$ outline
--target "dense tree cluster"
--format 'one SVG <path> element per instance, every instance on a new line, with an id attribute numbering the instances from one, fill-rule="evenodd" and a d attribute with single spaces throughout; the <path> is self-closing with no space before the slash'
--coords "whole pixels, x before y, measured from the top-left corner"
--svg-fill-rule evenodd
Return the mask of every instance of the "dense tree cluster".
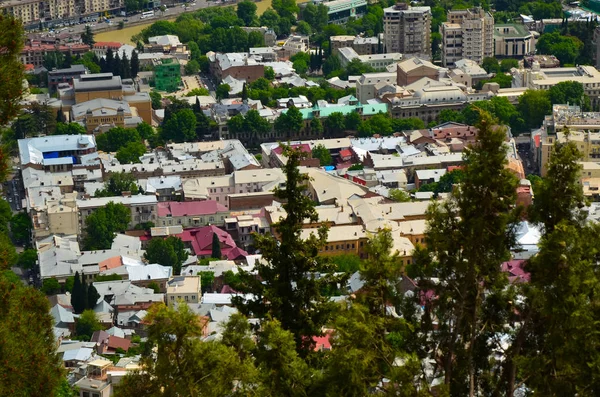
<path id="1" fill-rule="evenodd" d="M 110 249 L 116 233 L 126 231 L 131 219 L 131 213 L 130 209 L 122 204 L 116 204 L 110 201 L 106 206 L 96 209 L 92 214 L 88 215 L 85 221 L 85 236 L 83 239 L 83 246 L 85 250 L 101 250 Z"/>
<path id="2" fill-rule="evenodd" d="M 187 259 L 188 255 L 187 251 L 185 249 L 183 241 L 177 237 L 171 236 L 165 239 L 155 238 L 148 243 L 144 257 L 149 263 L 156 263 L 165 266 L 169 266 L 173 267 L 173 272 L 176 276 L 180 274 L 183 262 Z"/>

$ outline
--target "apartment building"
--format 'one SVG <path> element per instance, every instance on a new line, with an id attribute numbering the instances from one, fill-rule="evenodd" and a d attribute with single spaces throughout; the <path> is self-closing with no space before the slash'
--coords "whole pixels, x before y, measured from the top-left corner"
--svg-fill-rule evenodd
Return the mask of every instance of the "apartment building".
<path id="1" fill-rule="evenodd" d="M 167 282 L 167 291 L 165 297 L 168 305 L 172 307 L 175 305 L 178 300 L 182 300 L 187 303 L 199 303 L 201 296 L 201 285 L 200 276 L 176 276 Z"/>
<path id="2" fill-rule="evenodd" d="M 373 99 L 377 97 L 378 89 L 385 85 L 394 84 L 397 79 L 397 72 L 378 72 L 376 73 L 365 73 L 356 81 L 356 94 L 357 98 L 360 103 L 367 103 L 368 99 Z"/>
<path id="3" fill-rule="evenodd" d="M 124 0 L 11 0 L 0 4 L 0 9 L 14 16 L 22 21 L 25 26 L 43 22 L 61 21 L 70 20 L 77 20 L 86 15 L 102 13 L 114 13 L 124 7 Z"/>
<path id="4" fill-rule="evenodd" d="M 349 47 L 355 50 L 357 54 L 362 55 L 376 54 L 380 52 L 380 46 L 383 47 L 383 42 L 381 42 L 379 37 L 365 37 L 359 36 L 340 35 L 338 36 L 330 36 L 330 46 L 332 53 L 341 48 Z"/>
<path id="5" fill-rule="evenodd" d="M 128 228 L 132 229 L 137 225 L 142 223 L 151 222 L 156 223 L 158 218 L 157 213 L 157 201 L 156 196 L 144 195 L 136 195 L 134 196 L 106 197 L 100 198 L 84 198 L 77 201 L 77 206 L 79 210 L 79 234 L 81 235 L 85 229 L 86 221 L 87 217 L 97 209 L 105 206 L 110 202 L 117 204 L 122 204 L 130 209 L 131 213 L 131 219 Z"/>
<path id="6" fill-rule="evenodd" d="M 366 14 L 367 8 L 367 0 L 335 0 L 333 1 L 322 2 L 328 8 L 328 22 L 336 24 L 345 24 L 351 18 L 359 18 Z"/>
<path id="7" fill-rule="evenodd" d="M 400 3 L 385 9 L 383 21 L 384 27 L 384 40 L 385 48 L 383 52 L 409 54 L 414 54 L 431 57 L 431 10 L 429 6 L 417 7 L 411 7 L 404 3 Z"/>
<path id="8" fill-rule="evenodd" d="M 453 10 L 448 12 L 447 17 L 447 22 L 442 23 L 440 27 L 440 32 L 442 36 L 442 62 L 443 66 L 453 66 L 456 61 L 463 58 L 473 60 L 480 65 L 485 57 L 494 57 L 494 19 L 492 14 L 480 8 L 474 8 L 466 10 Z"/>
<path id="9" fill-rule="evenodd" d="M 361 61 L 362 63 L 370 66 L 376 70 L 385 70 L 387 66 L 388 66 L 399 61 L 403 58 L 403 54 L 396 52 L 390 52 L 382 54 L 374 54 L 360 55 L 351 47 L 345 47 L 343 48 L 339 48 L 336 52 L 342 67 L 346 67 L 352 60 L 357 59 Z"/>
<path id="10" fill-rule="evenodd" d="M 55 52 L 59 52 L 66 56 L 71 56 L 82 55 L 89 51 L 89 46 L 81 43 L 53 44 L 47 44 L 37 41 L 31 41 L 24 46 L 19 55 L 20 62 L 26 65 L 26 64 L 30 64 L 37 68 L 42 67 L 46 55 Z"/>

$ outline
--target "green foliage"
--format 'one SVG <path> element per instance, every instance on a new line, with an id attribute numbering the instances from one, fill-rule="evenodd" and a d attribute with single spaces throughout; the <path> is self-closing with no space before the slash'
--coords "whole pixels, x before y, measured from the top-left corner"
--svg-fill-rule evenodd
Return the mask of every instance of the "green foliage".
<path id="1" fill-rule="evenodd" d="M 253 2 L 248 0 L 244 0 L 237 4 L 237 17 L 243 21 L 246 26 L 253 26 L 254 21 L 257 20 L 257 5 Z"/>
<path id="2" fill-rule="evenodd" d="M 116 387 L 116 393 L 122 397 L 135 397 L 139 396 L 158 397 L 164 394 L 161 390 L 168 390 L 175 395 L 222 396 L 230 394 L 234 389 L 243 395 L 249 393 L 255 383 L 256 371 L 248 359 L 241 360 L 234 348 L 216 341 L 203 341 L 198 337 L 202 335 L 203 322 L 183 303 L 174 308 L 168 307 L 162 303 L 151 306 L 145 319 L 149 324 L 147 328 L 148 335 L 146 345 L 142 353 L 141 361 L 144 371 L 129 373 Z M 155 348 L 158 354 L 152 353 Z"/>
<path id="3" fill-rule="evenodd" d="M 211 257 L 214 258 L 220 259 L 222 258 L 221 245 L 219 237 L 217 233 L 213 233 L 212 240 L 212 244 L 211 251 L 212 249 Z"/>
<path id="4" fill-rule="evenodd" d="M 210 95 L 208 90 L 205 88 L 196 88 L 194 89 L 189 91 L 186 95 L 187 97 L 196 96 L 206 96 Z"/>
<path id="5" fill-rule="evenodd" d="M 229 85 L 227 84 L 221 84 L 217 87 L 216 91 L 216 95 L 217 99 L 224 99 L 229 98 L 229 93 L 231 89 Z"/>
<path id="6" fill-rule="evenodd" d="M 274 128 L 277 133 L 286 137 L 290 136 L 297 133 L 303 129 L 303 120 L 302 115 L 298 109 L 294 106 L 290 106 L 285 113 L 281 113 L 274 123 Z"/>
<path id="7" fill-rule="evenodd" d="M 106 275 L 99 275 L 95 276 L 94 280 L 95 282 L 112 281 L 122 280 L 122 276 L 118 274 L 108 274 Z"/>
<path id="8" fill-rule="evenodd" d="M 27 249 L 25 250 L 19 254 L 17 265 L 22 268 L 25 269 L 32 269 L 35 267 L 37 259 L 37 251 L 34 249 Z"/>
<path id="9" fill-rule="evenodd" d="M 417 262 L 415 268 L 419 270 L 421 288 L 432 291 L 436 299 L 431 304 L 431 315 L 437 317 L 439 326 L 435 331 L 427 321 L 421 321 L 421 331 L 431 337 L 438 350 L 437 358 L 451 393 L 459 395 L 485 389 L 492 373 L 491 352 L 498 348 L 497 343 L 486 336 L 503 330 L 508 318 L 514 312 L 514 290 L 507 288 L 507 278 L 500 270 L 500 264 L 511 257 L 509 250 L 514 244 L 512 229 L 518 220 L 518 213 L 514 208 L 516 197 L 516 178 L 506 167 L 505 131 L 492 127 L 493 123 L 489 115 L 482 113 L 479 123 L 478 143 L 466 151 L 460 188 L 452 193 L 451 199 L 443 203 L 434 203 L 428 212 L 428 229 L 425 254 L 413 253 Z M 428 277 L 440 278 L 444 283 L 437 283 Z"/>
<path id="10" fill-rule="evenodd" d="M 116 157 L 121 164 L 140 163 L 140 157 L 146 153 L 146 146 L 141 142 L 128 142 L 125 146 L 120 148 L 116 153 Z"/>
<path id="11" fill-rule="evenodd" d="M 134 175 L 123 171 L 118 173 L 111 173 L 108 180 L 105 183 L 104 188 L 96 191 L 95 197 L 108 197 L 121 196 L 123 192 L 131 192 L 132 196 L 139 193 L 139 188 L 137 184 L 137 180 Z"/>
<path id="12" fill-rule="evenodd" d="M 580 55 L 584 45 L 580 39 L 574 36 L 563 36 L 558 30 L 550 33 L 545 33 L 540 36 L 536 43 L 536 47 L 539 53 L 542 54 L 555 55 L 562 64 L 574 64 Z"/>
<path id="13" fill-rule="evenodd" d="M 420 130 L 425 128 L 424 122 L 420 119 L 416 118 L 403 118 L 401 119 L 392 119 L 392 128 L 394 132 Z"/>
<path id="14" fill-rule="evenodd" d="M 18 57 L 23 47 L 23 42 L 24 32 L 22 24 L 19 19 L 4 13 L 0 18 L 0 30 L 2 33 L 0 40 L 0 46 L 3 50 L 0 54 L 0 74 L 3 78 L 0 88 L 0 121 L 0 125 L 5 125 L 17 115 L 20 108 L 19 103 L 23 95 L 23 80 L 25 79 L 24 68 Z"/>
<path id="15" fill-rule="evenodd" d="M 352 254 L 339 254 L 341 255 L 330 256 L 330 261 L 336 265 L 335 271 L 338 272 L 350 273 L 350 274 L 354 273 L 359 270 L 362 261 L 358 255 Z"/>
<path id="16" fill-rule="evenodd" d="M 93 284 L 88 285 L 87 294 L 87 305 L 86 307 L 93 310 L 95 308 L 100 296 Z"/>
<path id="17" fill-rule="evenodd" d="M 518 68 L 519 64 L 518 60 L 516 59 L 506 58 L 508 59 L 503 59 L 500 64 L 500 71 L 503 73 L 508 73 L 513 68 Z"/>
<path id="18" fill-rule="evenodd" d="M 94 35 L 90 26 L 86 26 L 84 31 L 81 35 L 81 41 L 91 47 L 95 44 Z"/>
<path id="19" fill-rule="evenodd" d="M 486 57 L 485 59 L 484 57 L 482 64 L 482 68 L 486 70 L 487 73 L 498 73 L 500 70 L 500 66 L 498 60 L 494 57 Z"/>
<path id="20" fill-rule="evenodd" d="M 264 72 L 264 78 L 265 78 L 270 81 L 273 81 L 275 78 L 275 73 L 272 67 L 268 66 L 266 66 Z"/>
<path id="21" fill-rule="evenodd" d="M 557 84 L 553 86 L 547 91 L 549 99 L 552 104 L 566 104 L 583 106 L 584 95 L 584 89 L 582 84 L 578 82 L 572 81 L 565 81 Z"/>
<path id="22" fill-rule="evenodd" d="M 76 272 L 74 278 L 73 285 L 71 293 L 71 304 L 75 313 L 77 314 L 81 313 L 85 310 L 87 303 L 87 297 L 84 293 L 84 289 L 83 284 L 84 282 L 80 276 L 79 272 Z"/>
<path id="23" fill-rule="evenodd" d="M 87 133 L 86 129 L 81 124 L 77 123 L 66 123 L 58 122 L 56 125 L 56 129 L 54 133 L 56 135 L 82 135 Z"/>
<path id="24" fill-rule="evenodd" d="M 365 167 L 361 164 L 354 164 L 348 168 L 348 171 L 363 170 L 364 168 Z"/>
<path id="25" fill-rule="evenodd" d="M 41 291 L 47 295 L 52 295 L 60 292 L 61 288 L 60 284 L 56 278 L 52 277 L 53 278 L 44 279 L 42 283 Z"/>
<path id="26" fill-rule="evenodd" d="M 102 134 L 98 135 L 96 139 L 98 150 L 109 152 L 115 152 L 133 142 L 141 142 L 141 137 L 136 129 L 127 129 L 120 127 L 115 127 Z"/>
<path id="27" fill-rule="evenodd" d="M 17 263 L 18 257 L 14 246 L 8 235 L 4 233 L 0 233 L 0 270 L 8 270 Z"/>
<path id="28" fill-rule="evenodd" d="M 28 214 L 24 212 L 20 212 L 12 217 L 10 222 L 10 226 L 13 238 L 15 243 L 24 245 L 29 246 L 31 238 L 31 234 L 32 224 L 31 219 Z"/>
<path id="29" fill-rule="evenodd" d="M 246 134 L 250 136 L 250 140 L 254 141 L 272 131 L 272 128 L 270 122 L 260 115 L 258 111 L 254 109 L 250 109 L 244 116 L 240 114 L 234 116 L 229 119 L 227 123 L 230 132 L 235 135 Z"/>
<path id="30" fill-rule="evenodd" d="M 545 116 L 545 115 L 550 114 L 552 105 L 548 95 L 548 92 L 543 90 L 528 90 L 519 97 L 518 108 L 528 128 L 536 128 L 540 127 Z"/>
<path id="31" fill-rule="evenodd" d="M 179 275 L 181 271 L 181 267 L 183 263 L 187 258 L 188 254 L 181 239 L 177 237 L 171 236 L 165 239 L 157 238 L 152 239 L 148 244 L 144 257 L 149 263 L 156 263 L 165 266 L 172 266 L 174 275 Z"/>
<path id="32" fill-rule="evenodd" d="M 121 232 L 126 230 L 131 219 L 131 213 L 130 209 L 121 204 L 116 204 L 110 201 L 106 206 L 96 209 L 92 214 L 88 215 L 85 221 L 86 224 L 85 235 L 83 242 L 84 249 L 91 250 L 110 249 L 116 232 Z"/>
<path id="33" fill-rule="evenodd" d="M 410 202 L 411 200 L 410 194 L 402 190 L 398 189 L 390 189 L 389 194 L 389 198 L 392 200 L 396 202 Z"/>
<path id="34" fill-rule="evenodd" d="M 96 314 L 93 310 L 89 309 L 83 311 L 79 317 L 76 324 L 76 332 L 79 337 L 83 338 L 88 341 L 90 340 L 93 333 L 103 329 Z"/>
<path id="35" fill-rule="evenodd" d="M 196 129 L 197 121 L 194 112 L 190 109 L 181 109 L 174 113 L 168 118 L 165 115 L 165 121 L 161 130 L 161 137 L 165 140 L 179 143 L 193 141 L 196 139 Z"/>
<path id="36" fill-rule="evenodd" d="M 24 286 L 20 280 L 9 277 L 6 272 L 0 272 L 0 306 L 0 338 L 2 345 L 0 352 L 0 396 L 21 396 L 40 397 L 52 395 L 57 388 L 63 376 L 63 365 L 56 352 L 56 341 L 53 331 L 54 320 L 50 314 L 50 304 L 42 293 L 32 288 Z"/>
<path id="37" fill-rule="evenodd" d="M 314 158 L 318 158 L 320 161 L 320 165 L 323 166 L 327 166 L 332 164 L 333 160 L 331 155 L 329 151 L 326 147 L 321 144 L 318 144 L 312 148 L 312 157 Z"/>
<path id="38" fill-rule="evenodd" d="M 160 93 L 155 91 L 150 91 L 149 95 L 151 99 L 152 109 L 156 110 L 161 109 L 163 108 L 161 98 L 162 100 L 162 97 Z"/>
<path id="39" fill-rule="evenodd" d="M 200 65 L 197 61 L 192 59 L 193 60 L 188 61 L 184 68 L 186 76 L 187 75 L 194 75 L 198 73 L 200 69 Z M 194 90 L 200 90 L 200 88 L 198 88 Z M 193 96 L 188 94 L 185 96 Z"/>
<path id="40" fill-rule="evenodd" d="M 199 274 L 201 278 L 201 287 L 203 292 L 205 292 L 212 289 L 215 277 L 213 272 L 207 271 L 209 272 L 200 272 Z"/>
<path id="41" fill-rule="evenodd" d="M 255 235 L 255 245 L 263 255 L 263 261 L 254 265 L 259 279 L 249 273 L 241 272 L 242 283 L 233 287 L 241 293 L 251 293 L 257 298 L 245 301 L 242 297 L 234 297 L 234 304 L 243 313 L 249 313 L 258 318 L 270 317 L 281 321 L 282 327 L 292 333 L 297 347 L 303 352 L 308 352 L 313 342 L 310 337 L 321 334 L 321 327 L 329 321 L 333 308 L 331 304 L 320 292 L 321 288 L 336 281 L 332 276 L 318 279 L 306 279 L 305 274 L 330 269 L 331 265 L 324 262 L 318 253 L 326 242 L 327 230 L 325 226 L 319 228 L 318 235 L 313 234 L 308 239 L 302 240 L 299 236 L 305 220 L 317 222 L 317 215 L 311 198 L 303 194 L 304 184 L 308 176 L 300 173 L 298 168 L 300 161 L 305 155 L 300 151 L 287 148 L 283 151 L 289 160 L 283 167 L 287 180 L 284 188 L 276 188 L 274 196 L 282 201 L 288 217 L 273 225 L 274 233 L 279 236 L 279 241 L 271 234 Z"/>

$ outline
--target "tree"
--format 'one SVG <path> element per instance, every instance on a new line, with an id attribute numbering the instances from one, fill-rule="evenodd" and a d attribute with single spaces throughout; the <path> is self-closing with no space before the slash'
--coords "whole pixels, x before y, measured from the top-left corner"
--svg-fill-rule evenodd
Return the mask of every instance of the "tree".
<path id="1" fill-rule="evenodd" d="M 357 255 L 353 254 L 341 254 L 330 257 L 330 261 L 336 265 L 335 271 L 338 272 L 350 273 L 350 274 L 354 273 L 358 271 L 362 262 L 361 258 Z"/>
<path id="2" fill-rule="evenodd" d="M 278 133 L 284 135 L 288 137 L 302 130 L 303 126 L 303 117 L 299 110 L 294 106 L 290 106 L 285 113 L 281 113 L 279 117 L 275 120 L 274 128 Z"/>
<path id="3" fill-rule="evenodd" d="M 196 117 L 194 113 L 191 109 L 181 109 L 171 115 L 168 120 L 165 115 L 165 122 L 162 128 L 161 133 L 162 139 L 169 140 L 179 143 L 193 141 L 196 139 Z"/>
<path id="4" fill-rule="evenodd" d="M 206 96 L 210 95 L 208 89 L 204 88 L 196 88 L 194 89 L 189 91 L 186 95 L 186 97 L 199 96 Z M 198 107 L 193 109 L 195 113 L 197 113 L 201 111 L 199 104 L 198 98 L 197 97 Z"/>
<path id="5" fill-rule="evenodd" d="M 123 192 L 129 192 L 133 195 L 139 194 L 139 188 L 137 184 L 137 180 L 134 175 L 123 171 L 118 173 L 111 173 L 107 182 L 105 182 L 104 188 L 96 191 L 95 197 L 106 197 L 121 196 Z"/>
<path id="6" fill-rule="evenodd" d="M 273 68 L 269 66 L 266 66 L 264 72 L 264 76 L 267 80 L 272 81 L 275 79 L 275 73 Z"/>
<path id="7" fill-rule="evenodd" d="M 161 109 L 163 108 L 162 101 L 162 97 L 160 93 L 155 91 L 151 91 L 149 94 L 152 104 L 152 109 L 156 110 Z"/>
<path id="8" fill-rule="evenodd" d="M 204 341 L 200 339 L 205 323 L 184 304 L 168 307 L 161 303 L 151 305 L 145 318 L 148 332 L 146 347 L 142 353 L 140 362 L 145 370 L 131 372 L 123 378 L 116 388 L 118 395 L 124 397 L 148 396 L 153 397 L 163 396 L 165 390 L 171 395 L 223 396 L 231 394 L 233 390 L 244 395 L 248 394 L 256 382 L 256 371 L 249 359 L 241 360 L 234 348 L 216 341 Z"/>
<path id="9" fill-rule="evenodd" d="M 272 6 L 274 10 L 278 13 L 280 17 L 285 18 L 290 18 L 295 19 L 296 15 L 299 11 L 299 6 L 297 5 L 295 0 L 272 0 Z"/>
<path id="10" fill-rule="evenodd" d="M 331 165 L 333 161 L 332 157 L 329 151 L 326 147 L 321 144 L 318 144 L 312 148 L 312 157 L 314 158 L 318 158 L 320 161 L 320 165 L 323 166 Z"/>
<path id="11" fill-rule="evenodd" d="M 411 198 L 410 194 L 402 190 L 398 189 L 390 189 L 389 194 L 389 198 L 394 201 L 397 202 L 410 202 Z"/>
<path id="12" fill-rule="evenodd" d="M 215 279 L 214 272 L 208 271 L 202 271 L 204 272 L 200 272 L 202 293 L 206 292 L 211 291 L 212 291 L 212 287 Z"/>
<path id="13" fill-rule="evenodd" d="M 536 43 L 536 48 L 540 54 L 551 54 L 556 56 L 562 65 L 569 64 L 574 64 L 585 44 L 578 38 L 574 36 L 562 36 L 559 31 L 554 31 L 554 32 L 542 34 Z"/>
<path id="14" fill-rule="evenodd" d="M 156 238 L 149 241 L 144 257 L 149 263 L 156 263 L 165 266 L 172 266 L 174 275 L 179 275 L 181 271 L 181 266 L 188 256 L 183 243 L 181 239 L 177 237 L 171 236 L 166 239 Z"/>
<path id="15" fill-rule="evenodd" d="M 79 272 L 76 272 L 73 283 L 73 287 L 71 293 L 71 304 L 75 313 L 77 314 L 81 313 L 85 310 L 87 303 L 87 296 L 83 296 L 83 284 L 84 282 L 80 276 Z"/>
<path id="16" fill-rule="evenodd" d="M 157 294 L 160 293 L 160 288 L 158 284 L 154 281 L 153 281 L 149 283 L 147 287 L 148 288 L 152 289 L 156 295 Z"/>
<path id="17" fill-rule="evenodd" d="M 343 113 L 339 112 L 332 112 L 329 116 L 325 121 L 325 130 L 330 137 L 339 136 L 345 129 L 345 119 Z"/>
<path id="18" fill-rule="evenodd" d="M 32 224 L 31 219 L 28 214 L 24 212 L 21 212 L 12 217 L 10 222 L 10 226 L 13 238 L 14 241 L 18 244 L 29 246 L 31 239 L 31 234 Z"/>
<path id="19" fill-rule="evenodd" d="M 0 16 L 0 30 L 2 34 L 0 38 L 0 47 L 2 50 L 0 53 L 0 76 L 2 76 L 2 84 L 0 84 L 0 117 L 0 125 L 5 125 L 19 113 L 20 106 L 19 104 L 23 94 L 24 66 L 20 61 L 18 57 L 23 47 L 23 39 L 24 34 L 23 27 L 20 21 L 12 16 L 4 14 Z"/>
<path id="20" fill-rule="evenodd" d="M 248 0 L 244 0 L 237 4 L 237 14 L 238 18 L 242 20 L 245 26 L 253 26 L 253 22 L 257 19 L 257 5 L 253 2 Z"/>
<path id="21" fill-rule="evenodd" d="M 557 84 L 551 87 L 548 91 L 548 96 L 552 104 L 567 104 L 583 106 L 582 100 L 584 99 L 584 89 L 582 84 L 578 82 L 572 81 L 565 81 Z"/>
<path id="22" fill-rule="evenodd" d="M 90 26 L 86 26 L 84 31 L 81 36 L 81 39 L 83 43 L 91 47 L 95 44 L 94 35 L 92 31 Z"/>
<path id="23" fill-rule="evenodd" d="M 131 142 L 141 142 L 141 138 L 136 129 L 119 127 L 115 127 L 101 134 L 96 137 L 97 146 L 99 150 L 107 152 L 115 152 L 124 147 Z"/>
<path id="24" fill-rule="evenodd" d="M 200 69 L 200 65 L 197 61 L 192 59 L 185 65 L 185 71 L 186 75 L 194 75 L 198 73 Z"/>
<path id="25" fill-rule="evenodd" d="M 453 192 L 450 199 L 443 203 L 434 203 L 428 213 L 428 232 L 426 236 L 426 255 L 413 254 L 418 258 L 414 269 L 419 269 L 421 291 L 431 291 L 436 297 L 435 302 L 429 302 L 427 313 L 421 320 L 421 330 L 431 337 L 439 352 L 436 356 L 446 384 L 452 394 L 474 396 L 490 387 L 487 382 L 493 378 L 493 365 L 490 361 L 491 352 L 499 348 L 498 341 L 489 337 L 504 329 L 508 317 L 514 312 L 514 290 L 507 287 L 507 278 L 500 270 L 500 264 L 511 256 L 509 250 L 514 244 L 513 228 L 518 219 L 518 212 L 514 207 L 516 197 L 515 190 L 517 183 L 516 178 L 506 167 L 505 131 L 494 126 L 489 115 L 482 113 L 478 126 L 478 143 L 467 150 L 465 156 L 464 174 L 459 189 Z M 431 326 L 430 319 L 436 317 L 439 326 L 435 331 Z M 429 277 L 439 277 L 444 283 L 437 283 Z"/>
<path id="26" fill-rule="evenodd" d="M 86 307 L 89 309 L 93 310 L 95 308 L 100 296 L 95 287 L 93 284 L 90 284 L 87 289 L 87 303 Z"/>
<path id="27" fill-rule="evenodd" d="M 33 269 L 35 266 L 38 258 L 36 249 L 27 249 L 19 254 L 17 265 L 24 269 Z"/>
<path id="28" fill-rule="evenodd" d="M 48 278 L 43 280 L 41 290 L 43 292 L 47 295 L 52 295 L 60 292 L 61 288 L 61 287 L 58 281 L 55 277 L 51 277 L 53 278 Z"/>
<path id="29" fill-rule="evenodd" d="M 548 92 L 543 90 L 528 90 L 519 97 L 518 109 L 523 117 L 528 128 L 539 128 L 546 114 L 550 114 L 552 105 L 548 96 Z"/>
<path id="30" fill-rule="evenodd" d="M 8 235 L 0 232 L 0 270 L 8 270 L 17 263 L 18 257 L 14 246 Z"/>
<path id="31" fill-rule="evenodd" d="M 5 272 L 0 272 L 0 302 L 0 338 L 2 345 L 0 352 L 0 396 L 23 396 L 40 397 L 52 395 L 64 374 L 62 362 L 56 352 L 56 341 L 53 329 L 54 320 L 50 314 L 49 302 L 43 294 L 33 288 L 24 286 L 18 278 L 11 277 Z"/>
<path id="32" fill-rule="evenodd" d="M 507 58 L 509 59 L 503 59 L 500 63 L 500 71 L 503 73 L 508 73 L 513 68 L 518 68 L 520 62 L 516 59 Z"/>
<path id="33" fill-rule="evenodd" d="M 141 142 L 130 142 L 125 146 L 120 148 L 117 152 L 116 157 L 121 164 L 139 163 L 139 158 L 146 153 L 146 146 Z"/>
<path id="34" fill-rule="evenodd" d="M 487 57 L 483 59 L 482 65 L 483 69 L 485 69 L 487 73 L 496 73 L 500 72 L 500 67 L 499 63 L 497 59 L 493 57 Z"/>
<path id="35" fill-rule="evenodd" d="M 309 36 L 312 34 L 312 30 L 310 25 L 307 22 L 303 21 L 299 21 L 296 27 L 296 32 L 303 35 Z"/>
<path id="36" fill-rule="evenodd" d="M 96 313 L 90 309 L 85 309 L 80 315 L 76 323 L 76 332 L 78 337 L 82 340 L 89 341 L 94 333 L 95 332 L 103 329 L 100 323 Z"/>
<path id="37" fill-rule="evenodd" d="M 222 257 L 220 242 L 220 241 L 219 237 L 217 233 L 213 233 L 212 240 L 212 250 L 211 257 L 221 259 Z"/>
<path id="38" fill-rule="evenodd" d="M 110 249 L 113 241 L 115 233 L 126 230 L 131 219 L 131 210 L 122 204 L 117 204 L 110 202 L 105 206 L 97 209 L 85 219 L 86 228 L 83 240 L 83 246 L 88 250 Z"/>
<path id="39" fill-rule="evenodd" d="M 139 57 L 138 53 L 135 49 L 133 52 L 132 50 L 132 56 L 130 64 L 130 73 L 132 78 L 136 78 L 138 74 L 139 70 Z"/>
<path id="40" fill-rule="evenodd" d="M 321 288 L 335 281 L 331 276 L 318 279 L 305 277 L 312 272 L 326 271 L 332 266 L 324 262 L 317 252 L 325 245 L 327 230 L 325 226 L 319 228 L 318 235 L 313 234 L 305 240 L 300 238 L 300 232 L 306 219 L 316 223 L 317 215 L 313 203 L 309 197 L 303 194 L 304 184 L 308 176 L 299 172 L 300 161 L 305 155 L 299 150 L 285 148 L 284 152 L 288 160 L 283 167 L 287 180 L 284 188 L 275 188 L 274 196 L 281 200 L 287 216 L 273 225 L 276 238 L 271 234 L 255 235 L 255 245 L 263 255 L 264 262 L 254 266 L 259 278 L 241 271 L 242 282 L 234 288 L 241 293 L 252 293 L 254 298 L 246 300 L 242 297 L 234 297 L 234 304 L 242 313 L 249 314 L 262 319 L 269 317 L 281 321 L 282 327 L 292 333 L 297 346 L 303 352 L 308 352 L 313 344 L 312 337 L 321 334 L 323 325 L 329 321 L 333 308 L 331 304 L 321 293 Z"/>
<path id="41" fill-rule="evenodd" d="M 328 10 L 326 6 L 322 4 L 314 5 L 316 4 L 308 3 L 304 8 L 302 12 L 302 18 L 309 26 L 313 28 L 315 32 L 319 32 L 327 25 L 328 21 Z"/>
<path id="42" fill-rule="evenodd" d="M 229 85 L 227 84 L 221 84 L 217 87 L 216 91 L 216 95 L 217 99 L 224 99 L 229 98 L 229 93 L 231 89 Z"/>
<path id="43" fill-rule="evenodd" d="M 348 113 L 345 117 L 345 129 L 351 131 L 357 131 L 359 127 L 362 122 L 362 120 L 360 116 L 357 112 L 350 112 L 352 113 Z"/>
<path id="44" fill-rule="evenodd" d="M 322 123 L 320 119 L 318 118 L 313 118 L 310 123 L 310 130 L 312 134 L 317 135 L 322 135 L 324 131 L 324 128 Z"/>
<path id="45" fill-rule="evenodd" d="M 87 133 L 86 129 L 81 124 L 77 123 L 64 123 L 60 122 L 56 124 L 55 135 L 81 135 Z"/>
<path id="46" fill-rule="evenodd" d="M 141 138 L 145 140 L 149 139 L 154 136 L 155 132 L 152 126 L 144 122 L 139 124 L 136 127 L 136 129 Z"/>

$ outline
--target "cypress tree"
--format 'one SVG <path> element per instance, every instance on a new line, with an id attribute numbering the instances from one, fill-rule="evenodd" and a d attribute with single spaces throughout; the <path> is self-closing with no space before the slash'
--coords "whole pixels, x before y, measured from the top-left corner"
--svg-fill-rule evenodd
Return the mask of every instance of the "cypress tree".
<path id="1" fill-rule="evenodd" d="M 124 78 L 130 78 L 131 76 L 131 69 L 130 62 L 127 56 L 128 55 L 124 53 L 121 62 L 121 77 Z"/>
<path id="2" fill-rule="evenodd" d="M 132 53 L 132 56 L 130 64 L 130 76 L 133 78 L 137 77 L 139 70 L 139 60 L 138 53 L 135 49 Z"/>
<path id="3" fill-rule="evenodd" d="M 245 101 L 248 99 L 248 90 L 246 82 L 245 84 L 244 82 L 242 92 L 241 97 L 242 95 L 242 100 Z"/>
<path id="4" fill-rule="evenodd" d="M 214 258 L 220 259 L 222 258 L 222 254 L 221 250 L 220 243 L 217 233 L 213 233 L 212 242 L 212 250 L 211 257 Z"/>
<path id="5" fill-rule="evenodd" d="M 119 55 L 118 51 L 114 58 L 111 68 L 111 72 L 116 76 L 121 76 L 123 79 L 122 72 L 122 62 Z"/>
<path id="6" fill-rule="evenodd" d="M 71 294 L 71 304 L 75 313 L 78 314 L 85 310 L 86 303 L 85 299 L 83 295 L 83 289 L 81 279 L 78 271 L 75 274 L 73 286 Z"/>
<path id="7" fill-rule="evenodd" d="M 200 114 L 202 111 L 199 99 L 200 98 L 196 97 L 196 101 L 193 108 L 195 114 Z"/>
<path id="8" fill-rule="evenodd" d="M 113 50 L 109 48 L 106 53 L 104 67 L 101 71 L 104 73 L 112 73 L 113 71 L 114 55 Z M 102 64 L 101 63 L 101 68 L 102 68 Z"/>
<path id="9" fill-rule="evenodd" d="M 82 272 L 82 293 L 81 293 L 83 304 L 85 308 L 84 310 L 89 308 L 88 305 L 88 286 L 85 280 L 84 274 Z"/>
<path id="10" fill-rule="evenodd" d="M 87 308 L 93 310 L 95 307 L 97 302 L 100 297 L 100 296 L 93 284 L 90 284 L 87 291 Z"/>

